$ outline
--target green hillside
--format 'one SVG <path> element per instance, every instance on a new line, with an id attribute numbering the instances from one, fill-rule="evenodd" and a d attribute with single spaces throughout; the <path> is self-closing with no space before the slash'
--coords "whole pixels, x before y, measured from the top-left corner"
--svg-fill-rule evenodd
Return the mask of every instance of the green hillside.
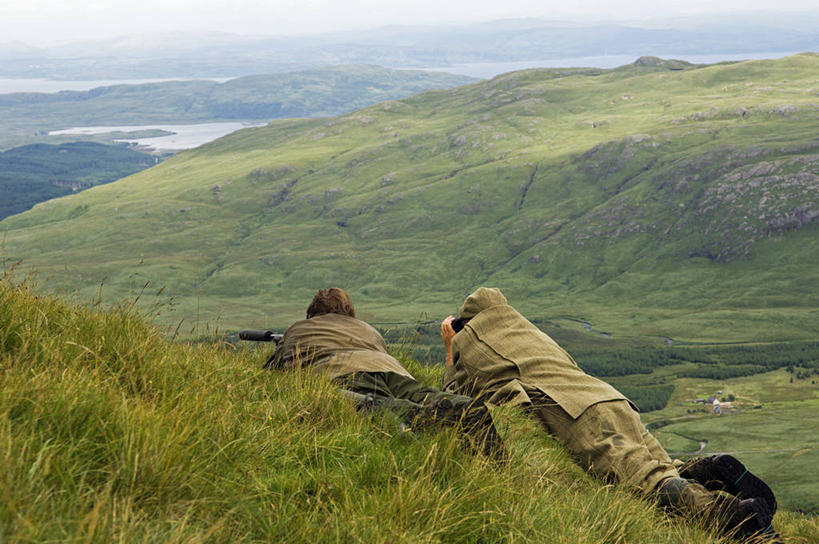
<path id="1" fill-rule="evenodd" d="M 211 81 L 172 81 L 131 85 L 117 85 L 95 88 L 88 91 L 63 91 L 56 93 L 17 93 L 0 95 L 0 149 L 35 141 L 52 141 L 66 137 L 45 137 L 48 131 L 79 126 L 147 125 L 157 123 L 188 123 L 229 120 L 264 120 L 293 117 L 321 117 L 338 115 L 385 100 L 401 98 L 432 89 L 443 89 L 472 82 L 474 78 L 443 73 L 412 70 L 395 70 L 375 66 L 359 65 L 330 67 L 296 72 L 239 77 L 222 83 Z"/>
<path id="2" fill-rule="evenodd" d="M 504 543 L 607 544 L 648 543 L 656 544 L 727 543 L 695 525 L 665 515 L 619 486 L 604 485 L 575 466 L 563 449 L 514 409 L 493 411 L 510 453 L 509 463 L 494 463 L 470 453 L 451 431 L 404 431 L 386 414 L 361 414 L 328 383 L 307 372 L 273 373 L 260 369 L 261 351 L 231 348 L 218 342 L 171 343 L 136 315 L 132 304 L 124 303 L 112 310 L 71 306 L 0 277 L 0 469 L 0 539 L 4 542 L 148 542 L 181 543 L 220 542 Z M 818 519 L 779 509 L 774 522 L 789 544 L 816 542 L 819 535 Z M 425 368 L 397 353 L 419 379 L 429 384 L 440 380 L 440 369 Z"/>
<path id="3" fill-rule="evenodd" d="M 331 120 L 288 120 L 242 131 L 174 158 L 130 178 L 51 202 L 0 223 L 5 239 L 3 257 L 7 263 L 23 260 L 17 271 L 37 270 L 42 283 L 88 300 L 102 290 L 104 300 L 117 300 L 149 283 L 148 292 L 174 296 L 174 306 L 160 318 L 192 328 L 207 323 L 224 327 L 285 325 L 300 314 L 316 287 L 335 284 L 348 288 L 372 321 L 414 321 L 425 315 L 439 318 L 455 310 L 465 294 L 480 284 L 498 286 L 525 315 L 580 329 L 579 321 L 617 338 L 643 336 L 702 341 L 817 339 L 819 330 L 819 96 L 819 54 L 803 54 L 784 59 L 703 66 L 645 58 L 616 70 L 549 69 L 514 72 L 489 81 L 383 103 Z"/>

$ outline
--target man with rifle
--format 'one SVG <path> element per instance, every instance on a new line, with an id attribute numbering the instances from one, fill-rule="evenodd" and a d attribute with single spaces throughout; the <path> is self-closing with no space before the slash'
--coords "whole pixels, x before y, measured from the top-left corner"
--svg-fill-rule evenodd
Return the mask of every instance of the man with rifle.
<path id="1" fill-rule="evenodd" d="M 446 350 L 445 390 L 467 395 L 492 404 L 520 405 L 565 446 L 579 464 L 589 471 L 609 481 L 621 482 L 657 500 L 659 504 L 682 515 L 716 525 L 724 533 L 742 538 L 753 537 L 755 541 L 780 542 L 770 525 L 777 504 L 770 489 L 733 457 L 725 455 L 696 460 L 684 467 L 672 460 L 641 422 L 633 404 L 611 385 L 584 373 L 565 350 L 508 304 L 499 289 L 479 288 L 464 301 L 457 320 L 450 316 L 442 322 L 441 331 Z"/>
<path id="2" fill-rule="evenodd" d="M 355 311 L 349 295 L 341 288 L 319 289 L 307 309 L 306 319 L 295 322 L 285 332 L 274 353 L 265 364 L 265 368 L 282 370 L 306 366 L 336 383 L 360 401 L 360 407 L 367 409 L 385 409 L 397 413 L 408 424 L 420 426 L 439 424 L 454 426 L 467 433 L 478 449 L 489 455 L 499 456 L 503 454 L 503 446 L 487 407 L 467 396 L 446 392 L 418 383 L 400 362 L 388 354 L 383 337 L 370 325 L 355 318 Z"/>

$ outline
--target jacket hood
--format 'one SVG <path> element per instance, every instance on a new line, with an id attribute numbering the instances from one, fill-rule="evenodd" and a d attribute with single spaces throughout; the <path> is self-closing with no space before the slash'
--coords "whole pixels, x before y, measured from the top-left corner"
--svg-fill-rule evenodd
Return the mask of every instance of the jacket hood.
<path id="1" fill-rule="evenodd" d="M 481 287 L 466 298 L 464 303 L 459 312 L 459 318 L 470 319 L 476 315 L 481 311 L 494 306 L 503 305 L 507 305 L 507 300 L 498 288 L 491 288 Z"/>

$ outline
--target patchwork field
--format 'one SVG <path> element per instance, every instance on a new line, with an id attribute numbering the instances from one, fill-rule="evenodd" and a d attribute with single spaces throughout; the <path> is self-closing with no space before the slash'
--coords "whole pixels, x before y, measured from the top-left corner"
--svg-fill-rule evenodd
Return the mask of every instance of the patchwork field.
<path id="1" fill-rule="evenodd" d="M 707 442 L 700 454 L 730 453 L 740 459 L 754 472 L 771 485 L 782 507 L 789 510 L 819 513 L 819 481 L 815 478 L 819 457 L 819 376 L 790 381 L 794 374 L 781 370 L 775 372 L 720 381 L 681 379 L 676 381 L 676 390 L 667 409 L 643 414 L 643 420 L 649 424 L 663 420 L 669 423 L 653 431 L 665 448 L 683 457 L 699 450 L 700 442 Z M 732 395 L 737 399 L 720 415 L 714 415 L 711 408 L 692 404 L 693 399 L 712 396 L 717 391 L 722 391 L 721 398 Z"/>

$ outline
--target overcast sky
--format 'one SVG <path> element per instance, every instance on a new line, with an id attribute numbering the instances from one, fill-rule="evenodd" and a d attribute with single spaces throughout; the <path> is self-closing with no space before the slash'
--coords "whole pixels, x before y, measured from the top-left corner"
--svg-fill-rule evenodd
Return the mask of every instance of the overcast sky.
<path id="1" fill-rule="evenodd" d="M 757 10 L 798 11 L 817 11 L 817 0 L 671 0 L 576 0 L 572 2 L 549 0 L 203 0 L 0 0 L 0 42 L 21 41 L 31 45 L 50 45 L 56 43 L 137 34 L 171 31 L 212 30 L 243 34 L 291 35 L 361 29 L 392 24 L 466 23 L 505 18 L 529 17 L 586 20 L 638 20 L 647 18 Z"/>

